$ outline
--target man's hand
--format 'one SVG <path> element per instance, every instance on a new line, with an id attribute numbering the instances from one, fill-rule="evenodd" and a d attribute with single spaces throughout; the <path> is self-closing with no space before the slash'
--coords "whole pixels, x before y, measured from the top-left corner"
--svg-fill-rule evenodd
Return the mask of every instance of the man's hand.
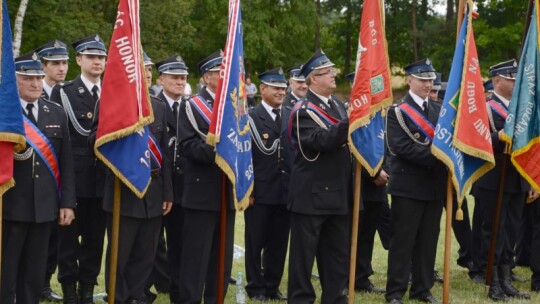
<path id="1" fill-rule="evenodd" d="M 252 196 L 250 196 L 249 201 L 249 206 L 253 206 L 254 204 L 255 198 Z"/>
<path id="2" fill-rule="evenodd" d="M 528 196 L 527 201 L 532 201 L 536 200 L 539 196 L 539 193 L 535 190 L 532 188 L 531 188 L 528 193 Z"/>
<path id="3" fill-rule="evenodd" d="M 374 183 L 378 186 L 379 186 L 383 185 L 387 183 L 390 176 L 383 170 L 381 170 L 378 176 L 375 178 Z"/>
<path id="4" fill-rule="evenodd" d="M 59 211 L 58 224 L 62 226 L 67 226 L 71 224 L 71 223 L 75 218 L 74 212 L 73 209 L 69 208 L 60 208 Z"/>
<path id="5" fill-rule="evenodd" d="M 163 215 L 167 215 L 171 210 L 172 206 L 173 203 L 169 201 L 165 201 L 164 203 L 163 201 L 163 205 L 162 207 L 163 211 Z"/>

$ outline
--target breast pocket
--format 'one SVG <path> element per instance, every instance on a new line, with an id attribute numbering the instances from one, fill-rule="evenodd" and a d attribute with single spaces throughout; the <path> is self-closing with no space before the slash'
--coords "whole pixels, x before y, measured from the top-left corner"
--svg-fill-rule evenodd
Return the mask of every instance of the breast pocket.
<path id="1" fill-rule="evenodd" d="M 43 134 L 47 137 L 50 143 L 57 154 L 61 153 L 62 140 L 63 140 L 62 128 L 60 127 L 57 127 L 53 128 L 47 128 L 43 130 Z"/>
<path id="2" fill-rule="evenodd" d="M 82 127 L 86 129 L 90 129 L 92 124 L 93 116 L 94 115 L 93 111 L 78 110 L 74 110 L 74 114 L 77 121 Z"/>
<path id="3" fill-rule="evenodd" d="M 150 128 L 153 136 L 154 136 L 156 140 L 159 140 L 161 137 L 164 130 L 165 129 L 163 125 L 159 123 L 154 123 L 156 124 L 152 124 Z"/>

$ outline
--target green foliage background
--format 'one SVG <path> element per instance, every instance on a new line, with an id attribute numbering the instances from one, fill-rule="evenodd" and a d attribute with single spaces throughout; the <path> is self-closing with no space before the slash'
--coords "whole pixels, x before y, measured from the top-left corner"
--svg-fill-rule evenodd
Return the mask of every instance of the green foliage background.
<path id="1" fill-rule="evenodd" d="M 345 74 L 353 70 L 354 66 L 362 4 L 362 0 L 243 0 L 242 5 L 244 32 L 244 44 L 247 74 L 254 75 L 274 66 L 288 67 L 306 60 L 319 45 Z M 198 79 L 197 62 L 224 46 L 226 37 L 228 0 L 140 0 L 141 24 L 142 39 L 145 50 L 155 62 L 180 53 L 191 70 L 191 80 Z M 386 0 L 386 29 L 391 65 L 399 68 L 425 57 L 431 58 L 436 69 L 448 76 L 454 48 L 456 25 L 455 16 L 449 20 L 435 11 L 435 5 L 449 3 L 454 7 L 459 0 Z M 30 0 L 24 21 L 21 55 L 53 39 L 60 39 L 68 44 L 81 38 L 98 32 L 108 44 L 119 0 Z M 473 22 L 481 65 L 485 76 L 490 65 L 512 58 L 518 59 L 528 1 L 518 0 L 479 0 L 475 3 L 481 17 Z M 21 0 L 7 0 L 12 25 Z M 68 78 L 72 78 L 79 73 L 73 60 Z M 413 9 L 416 16 L 416 31 L 413 30 Z M 414 51 L 415 38 L 418 51 L 415 57 Z M 71 58 L 75 54 L 71 48 Z"/>

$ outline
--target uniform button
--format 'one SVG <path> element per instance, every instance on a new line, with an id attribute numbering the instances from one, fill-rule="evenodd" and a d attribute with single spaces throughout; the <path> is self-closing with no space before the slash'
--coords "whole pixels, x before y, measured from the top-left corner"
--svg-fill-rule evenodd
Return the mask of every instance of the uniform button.
<path id="1" fill-rule="evenodd" d="M 325 187 L 325 190 L 328 190 L 328 187 Z"/>
<path id="2" fill-rule="evenodd" d="M 41 164 L 37 161 L 36 160 L 35 165 L 39 166 Z"/>
<path id="3" fill-rule="evenodd" d="M 198 177 L 196 180 L 198 183 L 200 181 Z"/>
<path id="4" fill-rule="evenodd" d="M 35 178 L 39 178 L 39 175 L 37 174 L 36 173 Z"/>

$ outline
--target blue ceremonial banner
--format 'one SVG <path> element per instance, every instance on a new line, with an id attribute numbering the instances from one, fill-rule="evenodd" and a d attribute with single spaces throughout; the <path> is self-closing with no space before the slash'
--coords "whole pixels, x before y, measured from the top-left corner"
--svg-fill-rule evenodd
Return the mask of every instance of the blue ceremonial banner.
<path id="1" fill-rule="evenodd" d="M 452 181 L 457 194 L 458 202 L 457 219 L 463 219 L 463 214 L 461 208 L 461 203 L 474 182 L 494 166 L 494 160 L 485 97 L 483 90 L 479 64 L 472 26 L 472 1 L 469 0 L 467 11 L 462 24 L 457 42 L 445 96 L 436 128 L 432 148 L 433 154 L 449 167 L 452 177 Z"/>
<path id="2" fill-rule="evenodd" d="M 243 44 L 243 30 L 240 5 L 240 0 L 229 0 L 229 18 L 228 33 L 224 56 L 220 71 L 220 78 L 218 83 L 212 118 L 209 129 L 207 143 L 216 147 L 216 163 L 225 173 L 233 185 L 234 199 L 237 210 L 243 210 L 247 208 L 254 181 L 251 147 L 251 135 L 248 123 L 247 100 L 245 90 L 245 78 Z"/>
<path id="3" fill-rule="evenodd" d="M 378 172 L 382 164 L 384 153 L 384 147 L 385 143 L 384 139 L 385 119 L 382 114 L 384 110 L 380 110 L 375 113 L 368 124 L 357 128 L 350 132 L 350 137 L 355 148 L 361 156 L 362 161 L 361 162 L 363 167 L 373 176 Z"/>
<path id="4" fill-rule="evenodd" d="M 539 1 L 535 1 L 535 6 L 519 65 L 504 131 L 503 139 L 511 144 L 511 159 L 515 167 L 526 180 L 533 186 L 536 191 L 540 191 L 540 107 L 538 103 L 538 96 L 540 96 L 540 80 L 539 51 L 539 27 L 538 17 Z"/>
<path id="5" fill-rule="evenodd" d="M 1 59 L 0 63 L 1 67 L 0 82 L 0 196 L 11 187 L 14 185 L 13 174 L 13 152 L 19 151 L 25 148 L 25 144 L 23 118 L 22 110 L 18 95 L 15 72 L 14 57 L 12 47 L 12 36 L 6 0 L 2 0 L 1 12 L 2 20 L 0 26 L 1 40 L 0 55 Z"/>

